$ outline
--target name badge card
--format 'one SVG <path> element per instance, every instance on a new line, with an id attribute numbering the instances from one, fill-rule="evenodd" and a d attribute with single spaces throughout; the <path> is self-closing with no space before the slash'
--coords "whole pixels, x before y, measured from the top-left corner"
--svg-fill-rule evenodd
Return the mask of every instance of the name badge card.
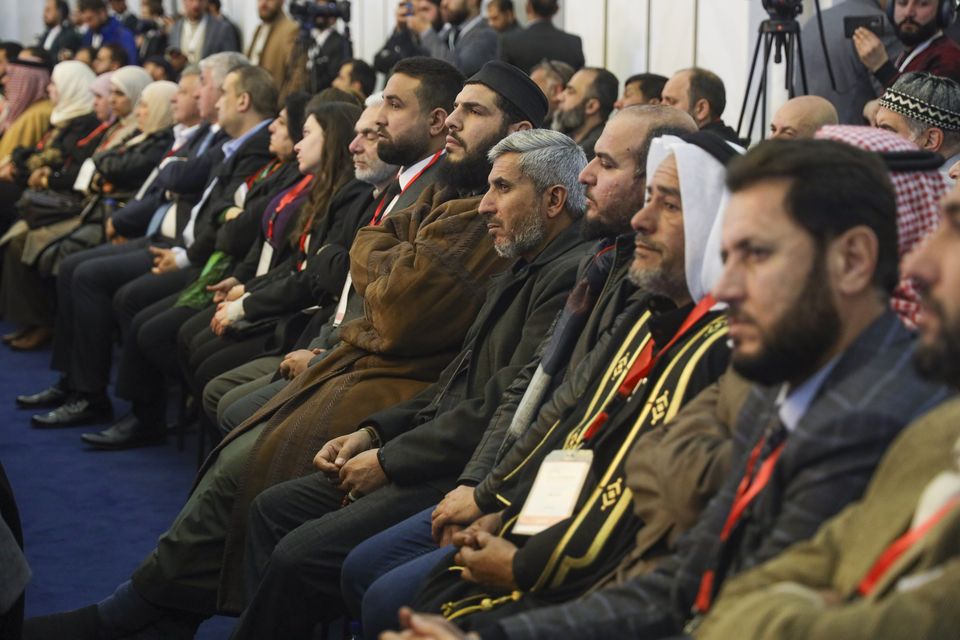
<path id="1" fill-rule="evenodd" d="M 593 452 L 589 450 L 555 451 L 550 453 L 540 467 L 532 488 L 512 532 L 521 535 L 535 535 L 572 515 L 577 501 L 592 466 Z"/>

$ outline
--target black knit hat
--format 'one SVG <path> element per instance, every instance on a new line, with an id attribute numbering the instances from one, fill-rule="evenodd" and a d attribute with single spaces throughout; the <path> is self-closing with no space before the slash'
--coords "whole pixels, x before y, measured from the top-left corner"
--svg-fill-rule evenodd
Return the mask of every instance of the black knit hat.
<path id="1" fill-rule="evenodd" d="M 528 120 L 536 127 L 541 127 L 548 111 L 549 105 L 547 98 L 536 84 L 519 68 L 501 61 L 489 61 L 479 71 L 467 80 L 465 84 L 471 84 L 476 83 L 484 85 L 499 95 L 513 106 Z"/>

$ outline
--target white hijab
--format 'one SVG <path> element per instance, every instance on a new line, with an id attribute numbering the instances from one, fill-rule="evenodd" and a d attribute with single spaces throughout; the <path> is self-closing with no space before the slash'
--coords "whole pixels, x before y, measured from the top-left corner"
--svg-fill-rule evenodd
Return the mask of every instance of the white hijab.
<path id="1" fill-rule="evenodd" d="M 688 289 L 694 301 L 698 302 L 708 294 L 721 275 L 723 266 L 720 257 L 721 235 L 723 214 L 729 195 L 725 185 L 726 170 L 721 162 L 702 148 L 674 136 L 663 136 L 652 141 L 647 163 L 647 180 L 651 180 L 661 163 L 671 155 L 676 156 L 684 220 L 685 246 L 685 266 Z M 743 153 L 742 148 L 728 143 L 731 148 L 738 153 Z"/>
<path id="2" fill-rule="evenodd" d="M 91 86 L 96 78 L 95 74 L 86 64 L 76 61 L 65 61 L 56 65 L 52 73 L 51 80 L 57 90 L 58 98 L 51 115 L 51 122 L 52 126 L 58 126 L 78 117 L 89 114 L 93 111 L 93 96 L 91 92 Z"/>

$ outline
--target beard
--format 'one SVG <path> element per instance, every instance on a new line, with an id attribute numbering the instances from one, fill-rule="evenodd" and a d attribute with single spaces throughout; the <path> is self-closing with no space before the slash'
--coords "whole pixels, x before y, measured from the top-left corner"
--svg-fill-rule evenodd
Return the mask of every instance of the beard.
<path id="1" fill-rule="evenodd" d="M 628 280 L 642 292 L 663 296 L 675 300 L 681 300 L 689 297 L 689 291 L 684 269 L 680 269 L 675 273 L 665 268 L 666 260 L 662 259 L 661 264 L 656 267 L 637 266 L 635 262 L 630 265 L 627 275 Z M 661 256 L 665 256 L 664 247 L 645 240 L 645 244 L 651 249 L 659 251 Z"/>
<path id="2" fill-rule="evenodd" d="M 546 230 L 543 220 L 542 212 L 538 209 L 534 209 L 526 213 L 522 219 L 518 220 L 512 232 L 512 238 L 494 243 L 495 250 L 501 257 L 511 259 L 516 258 L 537 248 L 543 241 L 546 236 Z"/>
<path id="3" fill-rule="evenodd" d="M 919 373 L 927 379 L 944 382 L 955 387 L 960 385 L 960 323 L 948 320 L 942 305 L 935 301 L 926 299 L 923 313 L 935 315 L 940 319 L 941 330 L 930 343 L 920 342 L 915 351 L 913 357 L 914 364 Z"/>
<path id="4" fill-rule="evenodd" d="M 895 26 L 895 31 L 898 38 L 905 46 L 912 48 L 924 42 L 934 36 L 939 29 L 936 19 L 925 25 L 921 25 L 909 19 L 905 19 Z M 902 29 L 907 22 L 918 28 L 912 32 L 904 32 Z"/>
<path id="5" fill-rule="evenodd" d="M 378 185 L 383 183 L 390 178 L 396 175 L 399 169 L 399 166 L 385 162 L 378 158 L 370 162 L 366 168 L 355 170 L 355 177 L 359 180 L 372 185 Z"/>
<path id="6" fill-rule="evenodd" d="M 447 154 L 438 180 L 441 186 L 451 188 L 462 194 L 475 193 L 483 191 L 492 168 L 492 164 L 487 156 L 488 152 L 501 140 L 507 136 L 508 126 L 504 125 L 501 130 L 496 132 L 472 145 L 468 146 L 457 133 L 451 131 L 447 134 L 456 139 L 464 149 L 464 155 L 462 159 L 455 161 Z"/>
<path id="7" fill-rule="evenodd" d="M 634 214 L 643 207 L 643 195 L 642 190 L 638 190 L 641 198 L 634 200 L 634 191 L 630 192 L 629 197 L 615 200 L 595 218 L 589 217 L 589 212 L 582 217 L 580 229 L 580 237 L 585 240 L 596 240 L 604 238 L 614 238 L 620 235 L 630 233 L 631 229 L 630 221 Z M 586 191 L 586 196 L 590 198 L 590 186 Z"/>
<path id="8" fill-rule="evenodd" d="M 554 128 L 562 133 L 569 134 L 582 127 L 586 119 L 586 100 L 568 110 L 557 110 L 554 119 Z"/>
<path id="9" fill-rule="evenodd" d="M 424 130 L 402 138 L 381 138 L 377 144 L 377 152 L 379 159 L 388 164 L 402 166 L 409 166 L 424 158 L 428 153 L 429 134 Z"/>
<path id="10" fill-rule="evenodd" d="M 841 321 L 828 289 L 824 286 L 827 276 L 823 256 L 818 254 L 815 258 L 815 266 L 808 277 L 803 289 L 792 306 L 763 338 L 763 344 L 760 352 L 752 356 L 738 356 L 734 349 L 732 364 L 735 371 L 748 380 L 767 386 L 787 381 L 802 380 L 816 372 L 824 355 L 836 344 L 840 333 Z M 739 313 L 732 308 L 727 312 L 733 316 Z"/>

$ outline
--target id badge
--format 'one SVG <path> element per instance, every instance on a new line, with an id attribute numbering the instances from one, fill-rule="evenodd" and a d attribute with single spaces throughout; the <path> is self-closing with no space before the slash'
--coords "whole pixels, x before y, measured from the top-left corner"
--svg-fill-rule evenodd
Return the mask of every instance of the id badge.
<path id="1" fill-rule="evenodd" d="M 558 450 L 550 453 L 541 465 L 532 487 L 512 532 L 521 535 L 535 535 L 572 515 L 578 498 L 589 474 L 593 458 L 593 452 L 589 450 L 566 451 Z"/>
<path id="2" fill-rule="evenodd" d="M 96 172 L 96 166 L 93 160 L 89 158 L 82 163 L 73 187 L 74 190 L 83 193 L 89 193 L 89 189 Z"/>

